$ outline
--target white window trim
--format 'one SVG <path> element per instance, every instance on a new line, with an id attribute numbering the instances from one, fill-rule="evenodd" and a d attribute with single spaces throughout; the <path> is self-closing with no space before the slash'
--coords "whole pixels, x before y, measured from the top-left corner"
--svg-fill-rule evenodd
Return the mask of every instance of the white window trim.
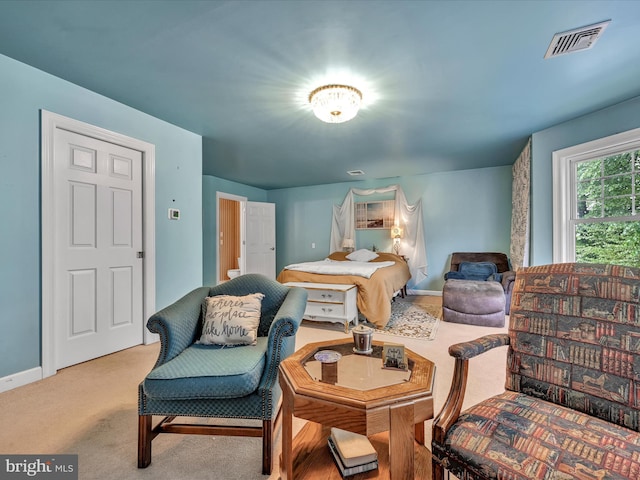
<path id="1" fill-rule="evenodd" d="M 573 222 L 576 210 L 575 201 L 575 187 L 574 166 L 576 162 L 609 156 L 624 151 L 640 149 L 640 128 L 614 135 L 555 151 L 552 154 L 553 186 L 553 263 L 575 262 L 575 226 Z"/>

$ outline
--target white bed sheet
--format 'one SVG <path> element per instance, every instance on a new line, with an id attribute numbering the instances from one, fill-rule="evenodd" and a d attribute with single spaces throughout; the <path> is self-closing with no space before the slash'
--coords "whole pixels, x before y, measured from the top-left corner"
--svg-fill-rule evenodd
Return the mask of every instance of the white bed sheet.
<path id="1" fill-rule="evenodd" d="M 351 275 L 360 276 L 365 278 L 369 278 L 380 268 L 392 266 L 396 263 L 392 261 L 374 262 L 338 261 L 329 259 L 325 259 L 320 261 L 291 264 L 284 267 L 285 270 L 292 270 L 312 273 L 332 275 Z"/>

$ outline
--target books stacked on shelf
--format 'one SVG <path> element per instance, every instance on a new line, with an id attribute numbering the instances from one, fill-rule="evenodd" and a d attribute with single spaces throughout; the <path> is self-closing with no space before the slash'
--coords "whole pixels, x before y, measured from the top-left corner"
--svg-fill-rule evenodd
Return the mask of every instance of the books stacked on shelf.
<path id="1" fill-rule="evenodd" d="M 332 428 L 328 441 L 328 445 L 337 466 L 342 476 L 345 477 L 377 469 L 378 465 L 377 453 L 372 445 L 366 436 L 343 430 L 336 428 Z"/>

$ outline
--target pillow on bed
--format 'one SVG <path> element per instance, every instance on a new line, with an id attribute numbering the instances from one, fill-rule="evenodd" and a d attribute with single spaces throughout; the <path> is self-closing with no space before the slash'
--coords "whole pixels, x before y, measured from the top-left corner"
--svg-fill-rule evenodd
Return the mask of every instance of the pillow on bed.
<path id="1" fill-rule="evenodd" d="M 346 256 L 346 258 L 352 261 L 364 262 L 368 262 L 378 257 L 377 253 L 370 251 L 366 249 L 361 249 L 356 251 L 355 251 Z"/>

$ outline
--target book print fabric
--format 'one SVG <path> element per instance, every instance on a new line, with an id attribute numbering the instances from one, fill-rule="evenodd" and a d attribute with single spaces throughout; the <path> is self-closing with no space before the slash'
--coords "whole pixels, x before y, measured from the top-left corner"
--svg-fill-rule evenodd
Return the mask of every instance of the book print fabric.
<path id="1" fill-rule="evenodd" d="M 462 480 L 493 479 L 507 480 L 534 479 L 556 480 L 585 479 L 615 480 L 640 479 L 640 269 L 620 266 L 584 264 L 554 264 L 518 270 L 515 282 L 510 320 L 506 392 L 485 401 L 465 411 L 447 434 L 445 445 L 433 444 L 434 453 L 452 473 Z"/>
<path id="2" fill-rule="evenodd" d="M 517 275 L 510 324 L 510 345 L 508 361 L 507 389 L 524 393 L 572 408 L 640 432 L 640 269 L 608 265 L 557 264 L 549 266 L 528 268 Z"/>

